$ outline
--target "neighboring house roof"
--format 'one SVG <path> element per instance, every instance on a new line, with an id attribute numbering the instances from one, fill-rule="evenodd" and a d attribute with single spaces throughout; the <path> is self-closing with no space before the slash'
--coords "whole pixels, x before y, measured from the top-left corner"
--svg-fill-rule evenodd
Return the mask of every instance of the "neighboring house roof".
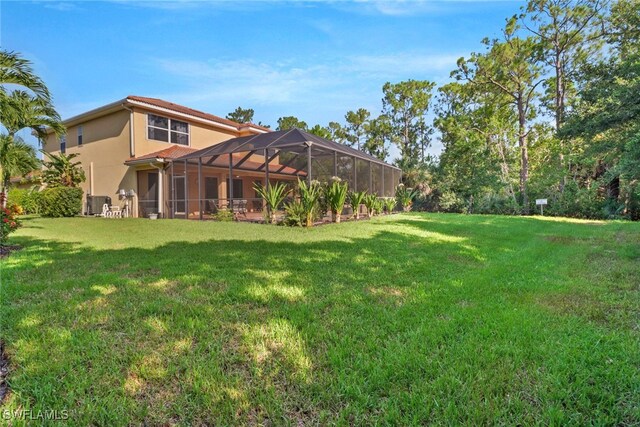
<path id="1" fill-rule="evenodd" d="M 41 174 L 41 170 L 37 170 L 35 171 L 29 172 L 29 173 L 23 176 L 14 176 L 10 178 L 10 183 L 14 184 L 19 183 L 34 183 L 38 181 Z"/>
<path id="2" fill-rule="evenodd" d="M 118 111 L 136 106 L 161 112 L 172 112 L 179 116 L 184 116 L 198 122 L 204 122 L 211 125 L 238 132 L 243 131 L 251 131 L 255 133 L 271 132 L 269 128 L 251 123 L 240 123 L 174 103 L 157 98 L 153 98 L 130 95 L 125 98 L 78 115 L 74 116 L 63 121 L 66 126 L 71 126 Z M 52 129 L 47 127 L 47 133 L 51 133 Z"/>
<path id="3" fill-rule="evenodd" d="M 174 145 L 165 149 L 144 155 L 128 159 L 125 164 L 130 165 L 143 164 L 147 164 L 155 162 L 162 162 L 166 160 L 174 160 L 198 151 L 192 148 Z M 234 166 L 234 170 L 255 171 L 263 171 L 263 163 L 247 160 L 239 166 Z M 204 166 L 210 166 L 228 169 L 229 165 L 229 161 L 228 157 L 220 157 Z M 278 173 L 282 174 L 293 175 L 297 174 L 305 176 L 305 172 L 297 170 L 291 167 L 285 167 Z M 273 165 L 271 167 L 280 169 L 280 165 Z M 234 156 L 235 160 L 243 156 Z"/>

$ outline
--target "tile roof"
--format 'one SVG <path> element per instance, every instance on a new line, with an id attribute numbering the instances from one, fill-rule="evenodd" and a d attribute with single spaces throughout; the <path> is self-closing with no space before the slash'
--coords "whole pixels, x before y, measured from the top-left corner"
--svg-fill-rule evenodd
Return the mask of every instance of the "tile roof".
<path id="1" fill-rule="evenodd" d="M 39 180 L 41 174 L 41 170 L 37 170 L 30 172 L 23 176 L 14 176 L 10 177 L 10 182 L 13 183 L 24 183 L 35 182 Z M 184 153 L 187 154 L 189 153 Z"/>
<path id="2" fill-rule="evenodd" d="M 150 160 L 158 158 L 167 159 L 175 159 L 194 152 L 197 151 L 196 149 L 180 145 L 173 145 L 165 149 L 150 153 L 141 156 L 133 157 L 129 158 L 125 163 L 144 160 Z"/>
<path id="3" fill-rule="evenodd" d="M 157 98 L 153 98 L 130 95 L 126 99 L 148 104 L 153 106 L 170 110 L 180 113 L 189 115 L 211 121 L 226 125 L 231 126 L 239 130 L 242 128 L 250 126 L 256 128 L 267 131 L 271 131 L 271 129 L 251 123 L 240 123 L 204 112 Z"/>

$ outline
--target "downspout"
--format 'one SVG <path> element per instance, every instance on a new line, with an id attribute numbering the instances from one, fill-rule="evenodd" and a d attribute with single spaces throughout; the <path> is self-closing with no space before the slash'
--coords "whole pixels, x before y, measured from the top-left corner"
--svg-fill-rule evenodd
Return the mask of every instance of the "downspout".
<path id="1" fill-rule="evenodd" d="M 134 133 L 134 113 L 133 109 L 127 107 L 125 103 L 122 103 L 122 107 L 126 110 L 130 112 L 130 118 L 129 122 L 130 126 L 130 136 L 129 134 L 130 142 L 130 157 L 133 158 L 135 157 Z"/>

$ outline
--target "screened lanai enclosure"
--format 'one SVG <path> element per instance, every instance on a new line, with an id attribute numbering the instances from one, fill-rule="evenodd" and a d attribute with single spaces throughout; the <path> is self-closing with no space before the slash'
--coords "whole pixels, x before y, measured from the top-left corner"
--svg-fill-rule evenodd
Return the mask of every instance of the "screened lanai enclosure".
<path id="1" fill-rule="evenodd" d="M 254 189 L 256 183 L 265 186 L 280 182 L 288 184 L 291 188 L 295 188 L 299 180 L 327 182 L 336 176 L 348 183 L 350 190 L 361 191 L 365 190 L 381 197 L 393 197 L 401 176 L 400 169 L 358 150 L 317 136 L 298 129 L 291 129 L 235 138 L 185 155 L 172 160 L 166 172 L 168 184 L 167 213 L 170 218 L 210 219 L 223 209 L 232 211 L 240 219 L 261 219 L 264 203 Z"/>

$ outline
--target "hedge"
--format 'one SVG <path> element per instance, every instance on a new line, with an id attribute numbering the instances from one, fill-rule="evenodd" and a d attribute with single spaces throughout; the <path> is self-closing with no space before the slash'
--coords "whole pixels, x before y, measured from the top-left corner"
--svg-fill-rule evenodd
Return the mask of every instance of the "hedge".
<path id="1" fill-rule="evenodd" d="M 75 187 L 53 187 L 44 189 L 41 193 L 41 206 L 40 215 L 48 217 L 71 217 L 80 214 L 82 209 L 82 205 L 83 189 Z"/>
<path id="2" fill-rule="evenodd" d="M 8 193 L 8 206 L 16 205 L 22 208 L 25 213 L 32 214 L 36 214 L 40 213 L 41 203 L 41 192 L 34 188 L 35 189 L 11 189 Z"/>

